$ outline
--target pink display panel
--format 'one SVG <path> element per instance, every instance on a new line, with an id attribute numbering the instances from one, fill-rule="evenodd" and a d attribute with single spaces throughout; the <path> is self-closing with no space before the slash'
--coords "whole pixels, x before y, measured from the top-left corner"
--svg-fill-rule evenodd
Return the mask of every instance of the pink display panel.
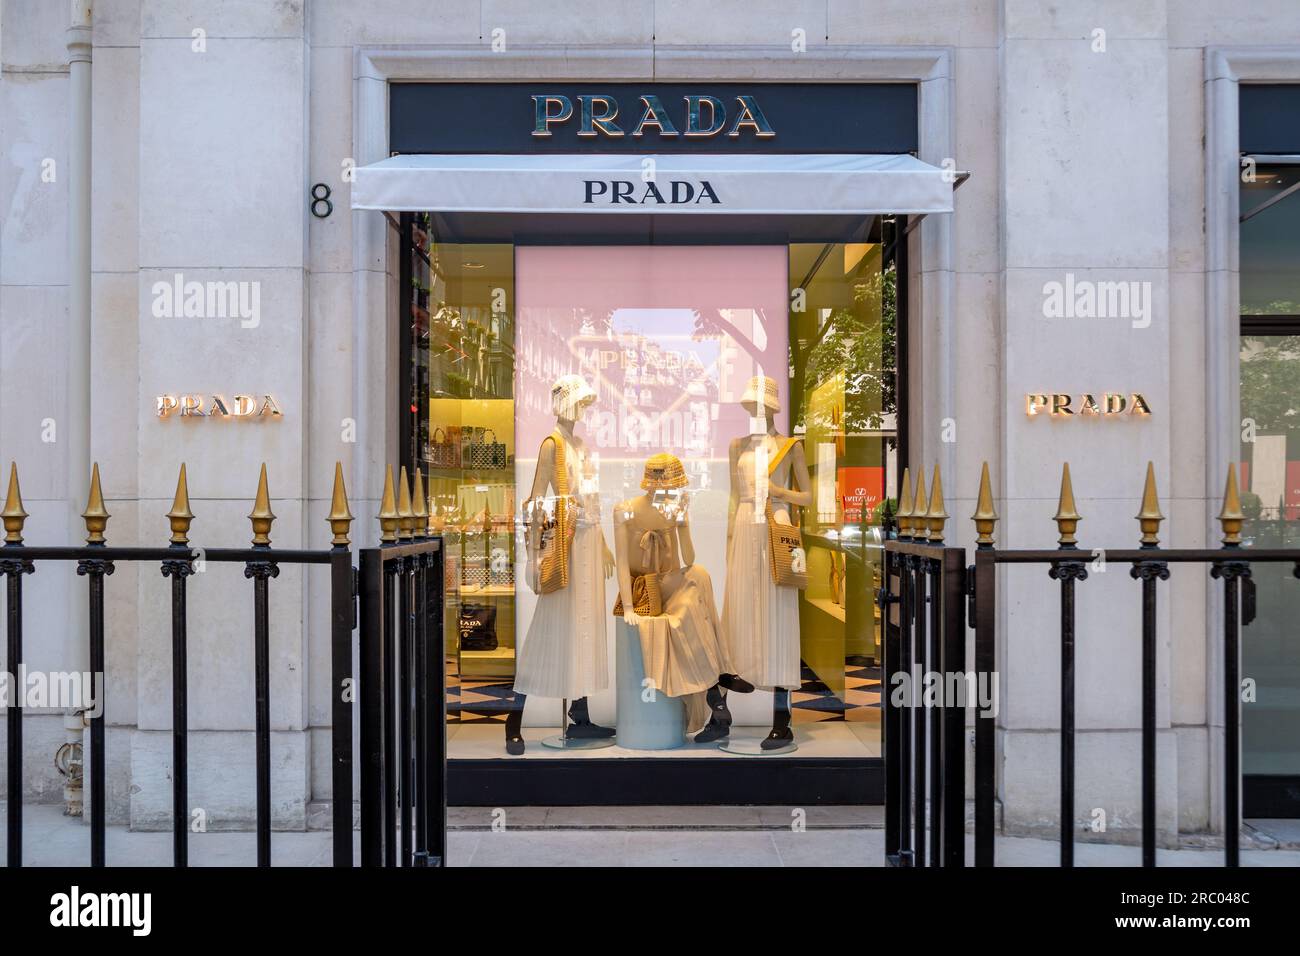
<path id="1" fill-rule="evenodd" d="M 613 493 L 635 487 L 641 463 L 654 452 L 668 451 L 683 459 L 697 491 L 725 481 L 729 440 L 750 432 L 751 420 L 738 403 L 751 376 L 767 374 L 779 382 L 783 409 L 777 417 L 778 429 L 788 434 L 787 248 L 783 246 L 535 246 L 516 249 L 516 446 L 520 460 L 528 460 L 556 424 L 550 408 L 550 386 L 564 373 L 579 373 L 595 387 L 599 397 L 582 424 L 588 447 L 600 454 L 602 490 Z M 627 480 L 610 482 L 612 470 Z"/>

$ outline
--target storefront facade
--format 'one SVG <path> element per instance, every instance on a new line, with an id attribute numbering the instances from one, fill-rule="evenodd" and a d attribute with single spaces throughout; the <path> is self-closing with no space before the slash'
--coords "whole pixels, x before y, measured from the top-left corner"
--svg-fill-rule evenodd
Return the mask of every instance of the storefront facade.
<path id="1" fill-rule="evenodd" d="M 190 8 L 127 1 L 94 4 L 91 453 L 100 466 L 117 544 L 161 541 L 179 462 L 187 462 L 197 543 L 241 543 L 259 463 L 266 461 L 283 546 L 323 546 L 334 461 L 343 461 L 360 546 L 377 544 L 386 467 L 417 469 L 457 559 L 448 580 L 449 744 L 452 803 L 852 803 L 878 800 L 880 681 L 869 540 L 883 531 L 877 505 L 897 495 L 902 468 L 942 472 L 950 542 L 969 547 L 981 462 L 991 466 L 1002 544 L 1050 548 L 1061 464 L 1070 462 L 1085 547 L 1131 546 L 1146 461 L 1153 461 L 1168 521 L 1162 539 L 1177 547 L 1212 546 L 1224 468 L 1234 459 L 1256 345 L 1242 344 L 1247 240 L 1239 152 L 1278 155 L 1286 144 L 1247 144 L 1247 85 L 1300 83 L 1300 49 L 1270 46 L 1300 21 L 1287 4 L 1100 4 L 1087 12 L 1019 2 L 688 5 L 684 3 L 368 5 L 322 2 Z M 550 388 L 576 373 L 598 394 L 581 432 L 600 456 L 593 484 L 606 542 L 616 551 L 616 506 L 638 495 L 646 458 L 671 451 L 688 474 L 695 544 L 725 617 L 729 588 L 730 445 L 752 429 L 744 394 L 753 377 L 774 379 L 778 433 L 802 436 L 814 499 L 803 520 L 811 582 L 796 601 L 801 669 L 790 707 L 796 750 L 771 755 L 622 748 L 567 754 L 541 742 L 559 728 L 561 702 L 534 693 L 523 712 L 524 754 L 504 749 L 521 648 L 537 606 L 518 550 L 542 441 L 555 427 Z M 67 152 L 60 114 L 69 97 L 62 12 L 9 0 L 0 9 L 5 110 L 0 449 L 20 467 L 32 541 L 75 536 L 64 447 L 41 432 L 66 407 L 59 320 L 67 306 L 66 189 L 41 177 L 41 159 Z M 1055 593 L 1016 569 L 1003 580 L 998 721 L 1000 815 L 1005 832 L 1052 831 L 1055 811 Z M 1159 816 L 1165 833 L 1213 830 L 1217 809 L 1215 600 L 1201 579 L 1175 575 L 1161 610 Z M 1097 573 L 1080 603 L 1078 801 L 1085 826 L 1097 807 L 1122 831 L 1136 815 L 1139 732 L 1136 623 L 1134 591 Z M 147 828 L 169 820 L 167 638 L 163 584 L 144 575 L 124 587 L 108 626 L 111 813 Z M 326 581 L 285 569 L 273 610 L 274 795 L 280 824 L 306 826 L 313 802 L 329 800 Z M 909 156 L 947 178 L 952 212 L 894 208 L 705 210 L 714 200 L 672 165 L 711 155 L 727 172 L 766 156 Z M 252 693 L 246 609 L 216 582 L 196 591 L 191 714 L 193 798 L 232 825 L 250 816 L 251 736 L 239 701 Z M 579 207 L 634 198 L 637 211 L 380 204 L 352 210 L 367 175 L 397 158 L 528 156 L 532 160 L 663 157 L 662 178 L 577 176 Z M 605 684 L 588 696 L 595 725 L 620 724 L 622 623 L 605 617 Z M 238 396 L 271 397 L 280 415 L 159 415 L 159 398 Z M 768 734 L 779 694 L 729 695 L 736 740 Z M 45 765 L 64 734 L 60 715 L 29 715 L 29 766 Z M 28 666 L 64 666 L 68 625 L 54 611 Z M 1067 415 L 1056 396 L 1125 395 L 1124 414 Z M 1280 640 L 1255 659 L 1261 687 L 1294 688 Z M 235 306 L 218 314 L 184 308 L 190 283 L 236 290 Z M 31 583 L 30 607 L 62 608 L 75 583 L 52 574 Z M 1296 754 L 1261 740 L 1257 774 L 1287 778 Z M 57 794 L 54 776 L 33 783 L 32 800 Z M 1294 119 L 1285 96 L 1257 108 Z M 1287 457 L 1276 441 L 1250 468 Z M 1259 165 L 1285 189 L 1284 163 Z"/>

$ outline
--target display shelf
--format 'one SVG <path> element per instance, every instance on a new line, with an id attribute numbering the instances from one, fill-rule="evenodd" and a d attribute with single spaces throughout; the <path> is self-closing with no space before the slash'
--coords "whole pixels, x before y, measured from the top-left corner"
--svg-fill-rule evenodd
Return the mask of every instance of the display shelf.
<path id="1" fill-rule="evenodd" d="M 843 607 L 834 603 L 830 598 L 811 598 L 805 597 L 805 601 L 811 606 L 820 610 L 842 623 L 846 622 L 846 615 Z"/>
<path id="2" fill-rule="evenodd" d="M 515 593 L 514 585 L 489 585 L 482 587 L 470 587 L 460 586 L 457 590 L 458 597 L 462 599 L 467 598 L 494 597 L 513 597 Z"/>
<path id="3" fill-rule="evenodd" d="M 513 676 L 515 669 L 515 653 L 512 647 L 501 646 L 491 651 L 463 650 L 458 652 L 457 672 L 459 677 L 494 677 Z"/>

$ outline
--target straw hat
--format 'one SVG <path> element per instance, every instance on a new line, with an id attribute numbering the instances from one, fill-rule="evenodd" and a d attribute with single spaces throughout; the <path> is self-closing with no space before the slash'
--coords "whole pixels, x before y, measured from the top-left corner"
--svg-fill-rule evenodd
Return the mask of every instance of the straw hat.
<path id="1" fill-rule="evenodd" d="M 567 374 L 560 377 L 551 388 L 551 403 L 553 415 L 575 421 L 580 415 L 582 408 L 597 398 L 597 393 L 582 376 L 575 374 Z"/>
<path id="2" fill-rule="evenodd" d="M 689 483 L 680 459 L 670 453 L 659 453 L 651 456 L 646 462 L 641 488 L 647 490 L 662 490 L 682 488 Z"/>
<path id="3" fill-rule="evenodd" d="M 742 403 L 753 402 L 759 402 L 771 411 L 780 411 L 777 383 L 771 377 L 755 376 L 750 380 L 742 397 Z"/>

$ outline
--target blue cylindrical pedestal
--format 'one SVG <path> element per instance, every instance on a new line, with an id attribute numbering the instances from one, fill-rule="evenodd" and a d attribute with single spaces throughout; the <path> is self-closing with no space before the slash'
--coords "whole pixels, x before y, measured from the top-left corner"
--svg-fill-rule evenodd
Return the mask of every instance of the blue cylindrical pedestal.
<path id="1" fill-rule="evenodd" d="M 661 692 L 649 694 L 643 686 L 645 675 L 639 632 L 620 618 L 616 618 L 617 725 L 617 743 L 621 748 L 637 750 L 665 750 L 683 746 L 685 742 L 685 707 L 682 699 L 669 697 Z"/>

